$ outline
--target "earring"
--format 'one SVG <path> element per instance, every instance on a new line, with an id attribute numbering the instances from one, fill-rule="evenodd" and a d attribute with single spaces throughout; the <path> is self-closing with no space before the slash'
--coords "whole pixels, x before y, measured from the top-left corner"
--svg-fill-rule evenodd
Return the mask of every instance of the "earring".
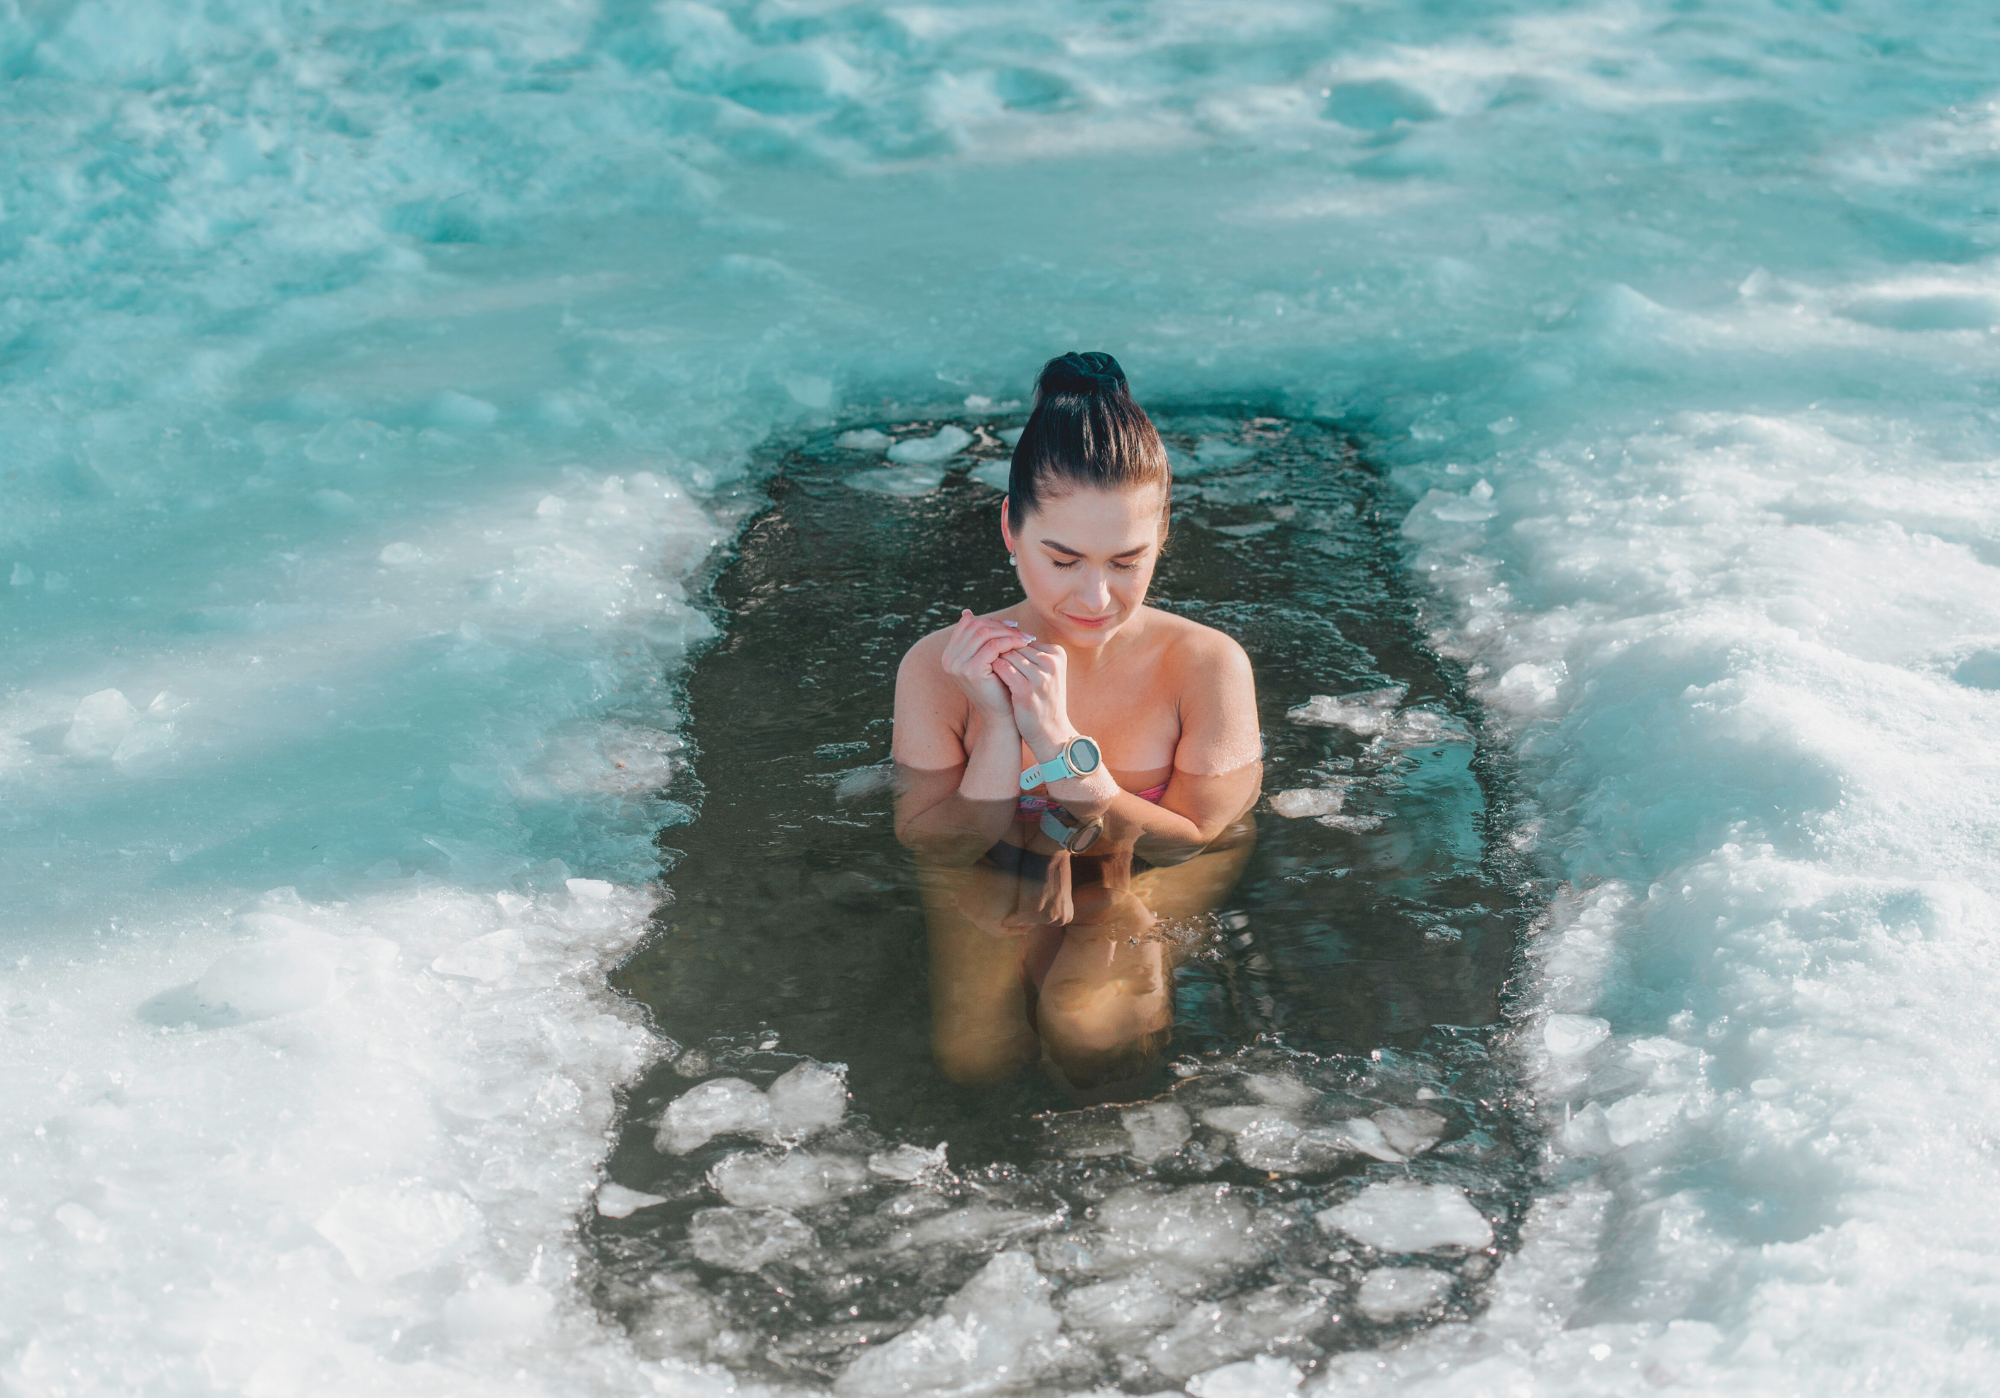
<path id="1" fill-rule="evenodd" d="M 1018 566 L 1018 559 L 1016 555 L 1010 552 L 1009 557 L 1009 562 L 1010 566 Z"/>

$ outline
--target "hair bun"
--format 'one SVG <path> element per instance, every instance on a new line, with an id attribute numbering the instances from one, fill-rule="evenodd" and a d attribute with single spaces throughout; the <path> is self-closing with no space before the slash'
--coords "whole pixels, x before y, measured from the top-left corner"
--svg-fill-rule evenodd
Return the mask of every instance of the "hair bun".
<path id="1" fill-rule="evenodd" d="M 1090 395 L 1100 393 L 1123 393 L 1128 391 L 1127 379 L 1116 359 L 1108 353 L 1100 351 L 1084 352 L 1073 351 L 1048 361 L 1038 377 L 1036 386 L 1038 395 L 1063 394 Z"/>

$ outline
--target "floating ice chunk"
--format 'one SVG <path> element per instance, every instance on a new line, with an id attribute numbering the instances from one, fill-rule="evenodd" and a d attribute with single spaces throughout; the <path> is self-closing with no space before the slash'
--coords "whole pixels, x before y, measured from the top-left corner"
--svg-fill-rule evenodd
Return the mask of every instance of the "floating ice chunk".
<path id="1" fill-rule="evenodd" d="M 941 486 L 945 473 L 940 467 L 910 467 L 899 469 L 891 468 L 859 472 L 845 478 L 845 484 L 854 489 L 905 498 L 913 498 L 931 493 Z"/>
<path id="2" fill-rule="evenodd" d="M 1186 1110 L 1174 1103 L 1149 1103 L 1125 1108 L 1120 1115 L 1120 1120 L 1131 1139 L 1131 1155 L 1138 1160 L 1147 1164 L 1178 1150 L 1191 1137 L 1192 1125 Z"/>
<path id="3" fill-rule="evenodd" d="M 604 1217 L 622 1219 L 641 1209 L 668 1202 L 666 1197 L 641 1192 L 607 1181 L 598 1188 L 595 1201 L 596 1211 Z"/>
<path id="4" fill-rule="evenodd" d="M 867 451 L 885 451 L 892 443 L 892 439 L 885 433 L 872 428 L 851 430 L 840 434 L 835 438 L 835 444 L 843 449 Z"/>
<path id="5" fill-rule="evenodd" d="M 651 1359 L 683 1358 L 723 1331 L 726 1323 L 723 1313 L 694 1277 L 681 1273 L 666 1272 L 649 1276 L 644 1284 L 651 1295 L 630 1323 L 635 1345 Z"/>
<path id="6" fill-rule="evenodd" d="M 1254 455 L 1253 450 L 1218 437 L 1207 437 L 1199 440 L 1195 450 L 1195 458 L 1202 467 L 1213 468 L 1239 464 Z"/>
<path id="7" fill-rule="evenodd" d="M 890 446 L 887 453 L 889 459 L 900 464 L 934 464 L 948 459 L 972 443 L 973 435 L 956 425 L 947 424 L 931 437 L 903 440 Z"/>
<path id="8" fill-rule="evenodd" d="M 9 580 L 11 586 L 18 587 L 31 586 L 35 580 L 34 570 L 26 564 L 18 561 L 13 564 Z"/>
<path id="9" fill-rule="evenodd" d="M 799 1063 L 772 1083 L 766 1092 L 773 1130 L 781 1139 L 796 1140 L 837 1125 L 845 1115 L 847 1099 L 845 1064 L 821 1064 L 808 1061 Z"/>
<path id="10" fill-rule="evenodd" d="M 138 721 L 138 712 L 119 689 L 104 689 L 86 696 L 75 710 L 63 744 L 66 750 L 83 757 L 102 757 L 112 755 L 131 733 Z"/>
<path id="11" fill-rule="evenodd" d="M 968 473 L 970 478 L 1003 493 L 1010 489 L 1011 473 L 1011 462 L 1007 460 L 981 462 Z"/>
<path id="12" fill-rule="evenodd" d="M 906 1182 L 913 1182 L 945 1168 L 947 1144 L 942 1142 L 936 1147 L 928 1149 L 913 1145 L 903 1145 L 886 1152 L 878 1152 L 868 1156 L 867 1167 L 870 1171 L 888 1178 Z"/>
<path id="13" fill-rule="evenodd" d="M 1353 833 L 1366 833 L 1380 828 L 1384 822 L 1380 816 L 1359 816 L 1342 814 L 1316 817 L 1316 823 L 1331 828 Z"/>
<path id="14" fill-rule="evenodd" d="M 1368 1274 L 1359 1290 L 1356 1305 L 1365 1317 L 1378 1322 L 1384 1322 L 1419 1312 L 1429 1308 L 1449 1292 L 1452 1278 L 1431 1268 L 1379 1268 Z"/>
<path id="15" fill-rule="evenodd" d="M 1608 1021 L 1595 1017 L 1566 1014 L 1551 1014 L 1545 1023 L 1543 1033 L 1544 1044 L 1554 1058 L 1566 1060 L 1584 1056 L 1609 1036 L 1610 1028 Z"/>
<path id="16" fill-rule="evenodd" d="M 1248 1357 L 1273 1342 L 1297 1341 L 1324 1321 L 1327 1309 L 1326 1298 L 1304 1287 L 1276 1285 L 1223 1301 L 1198 1305 L 1146 1348 L 1145 1357 L 1155 1370 L 1179 1379 Z"/>
<path id="17" fill-rule="evenodd" d="M 1262 1102 L 1287 1109 L 1302 1109 L 1313 1105 L 1320 1100 L 1321 1094 L 1295 1078 L 1271 1074 L 1247 1074 L 1240 1081 Z"/>
<path id="18" fill-rule="evenodd" d="M 1129 1337 L 1170 1325 L 1187 1308 L 1188 1302 L 1153 1271 L 1141 1270 L 1124 1276 L 1076 1288 L 1066 1293 L 1061 1302 L 1063 1313 L 1070 1326 L 1090 1330 L 1105 1338 Z"/>
<path id="19" fill-rule="evenodd" d="M 1236 1135 L 1232 1148 L 1238 1159 L 1251 1168 L 1283 1173 L 1297 1169 L 1304 1130 L 1298 1124 L 1279 1114 L 1271 1114 L 1255 1120 Z"/>
<path id="20" fill-rule="evenodd" d="M 976 1202 L 924 1220 L 896 1236 L 890 1245 L 893 1251 L 943 1246 L 959 1252 L 975 1249 L 996 1239 L 1020 1237 L 1044 1231 L 1062 1221 L 1059 1214 L 1005 1208 L 983 1202 Z"/>
<path id="21" fill-rule="evenodd" d="M 1024 434 L 1024 428 L 1012 428 L 1003 430 L 998 434 L 1002 442 L 1010 448 L 1016 446 Z"/>
<path id="22" fill-rule="evenodd" d="M 195 993 L 200 1002 L 212 1012 L 231 1012 L 242 1020 L 262 1019 L 308 1008 L 324 1000 L 332 987 L 334 960 L 328 953 L 332 938 L 303 930 L 279 940 L 238 948 L 219 957 L 196 982 Z"/>
<path id="23" fill-rule="evenodd" d="M 727 1157 L 708 1172 L 707 1181 L 729 1204 L 741 1207 L 773 1206 L 790 1209 L 807 1208 L 849 1195 L 869 1186 L 868 1170 L 860 1161 L 845 1157 L 796 1151 L 782 1154 L 743 1153 Z"/>
<path id="24" fill-rule="evenodd" d="M 1457 1188 L 1406 1181 L 1391 1181 L 1372 1185 L 1347 1203 L 1317 1213 L 1314 1220 L 1323 1231 L 1342 1233 L 1382 1252 L 1399 1253 L 1427 1252 L 1447 1248 L 1477 1251 L 1491 1245 L 1493 1235 L 1490 1224 Z"/>
<path id="25" fill-rule="evenodd" d="M 1116 1192 L 1096 1207 L 1094 1219 L 1100 1232 L 1087 1259 L 1079 1259 L 1079 1270 L 1101 1273 L 1119 1272 L 1144 1263 L 1167 1263 L 1198 1274 L 1232 1270 L 1255 1256 L 1248 1209 L 1231 1196 L 1227 1186 L 1195 1185 L 1175 1190 L 1158 1184 L 1139 1184 Z"/>
<path id="26" fill-rule="evenodd" d="M 310 499 L 315 509 L 323 514 L 335 517 L 347 517 L 358 513 L 358 505 L 350 495 L 337 489 L 323 488 L 312 493 Z"/>
<path id="27" fill-rule="evenodd" d="M 1238 1105 L 1204 1109 L 1199 1115 L 1200 1122 L 1213 1129 L 1233 1135 L 1256 1126 L 1275 1116 L 1280 1117 L 1285 1114 L 1272 1112 L 1268 1107 L 1251 1105 Z"/>
<path id="28" fill-rule="evenodd" d="M 1342 809 L 1346 792 L 1345 783 L 1323 789 L 1293 789 L 1272 794 L 1268 799 L 1272 810 L 1280 816 L 1291 819 L 1338 814 Z"/>
<path id="29" fill-rule="evenodd" d="M 1421 1153 L 1440 1139 L 1447 1125 L 1446 1119 L 1436 1113 L 1416 1108 L 1391 1107 L 1373 1114 L 1370 1119 L 1380 1130 L 1389 1145 L 1406 1157 Z"/>
<path id="30" fill-rule="evenodd" d="M 1054 1365 L 1061 1323 L 1048 1298 L 1049 1285 L 1026 1253 L 1011 1250 L 995 1257 L 945 1305 L 942 1314 L 923 1320 L 878 1348 L 868 1349 L 834 1382 L 838 1398 L 883 1398 L 920 1393 L 966 1398 L 1030 1384 Z"/>
<path id="31" fill-rule="evenodd" d="M 1186 1384 L 1186 1392 L 1196 1398 L 1262 1398 L 1295 1391 L 1303 1381 L 1304 1376 L 1295 1364 L 1274 1356 L 1258 1356 L 1257 1358 L 1224 1366 L 1196 1376 Z"/>
<path id="32" fill-rule="evenodd" d="M 1399 685 L 1340 696 L 1313 695 L 1306 703 L 1287 710 L 1287 717 L 1294 722 L 1312 726 L 1343 727 L 1361 736 L 1375 736 L 1387 728 L 1398 705 L 1407 691 L 1407 687 Z"/>
<path id="33" fill-rule="evenodd" d="M 836 804 L 847 804 L 876 794 L 892 787 L 895 781 L 895 768 L 888 764 L 879 764 L 850 770 L 841 774 L 833 785 Z"/>
<path id="34" fill-rule="evenodd" d="M 690 1224 L 689 1237 L 694 1254 L 708 1265 L 741 1272 L 754 1272 L 771 1263 L 815 1245 L 817 1239 L 809 1227 L 786 1210 L 775 1208 L 729 1208 L 708 1208 L 697 1213 Z"/>
<path id="35" fill-rule="evenodd" d="M 418 547 L 407 542 L 398 541 L 387 545 L 378 553 L 378 561 L 390 566 L 402 566 L 411 565 L 422 561 L 423 553 Z"/>
<path id="36" fill-rule="evenodd" d="M 1406 1158 L 1388 1139 L 1381 1127 L 1373 1120 L 1361 1118 L 1338 1122 L 1328 1129 L 1350 1146 L 1352 1150 L 1392 1164 Z"/>
<path id="37" fill-rule="evenodd" d="M 1204 1124 L 1233 1134 L 1232 1152 L 1248 1167 L 1282 1175 L 1328 1169 L 1344 1158 L 1359 1152 L 1398 1161 L 1402 1157 L 1387 1150 L 1378 1129 L 1368 1122 L 1348 1122 L 1329 1127 L 1308 1127 L 1288 1112 L 1274 1108 L 1241 1106 L 1209 1109 L 1200 1115 Z M 1358 1134 L 1367 1144 L 1354 1140 Z"/>
<path id="38" fill-rule="evenodd" d="M 664 1114 L 655 1140 L 656 1150 L 680 1156 L 700 1147 L 715 1136 L 736 1133 L 746 1134 L 767 1141 L 774 1139 L 773 1115 L 770 1100 L 752 1084 L 737 1078 L 718 1078 L 699 1084 L 671 1103 Z"/>

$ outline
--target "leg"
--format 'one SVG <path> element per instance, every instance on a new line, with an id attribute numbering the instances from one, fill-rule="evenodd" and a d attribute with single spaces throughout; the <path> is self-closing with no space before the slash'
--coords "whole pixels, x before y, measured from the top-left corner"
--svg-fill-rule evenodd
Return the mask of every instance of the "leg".
<path id="1" fill-rule="evenodd" d="M 926 867 L 921 873 L 929 941 L 929 973 L 933 1056 L 944 1077 L 961 1085 L 1001 1081 L 1040 1056 L 1040 1046 L 1031 1023 L 1021 965 L 1032 938 L 1007 934 L 1004 924 L 1015 912 L 1018 880 L 1011 875 L 983 864 L 964 868 Z"/>

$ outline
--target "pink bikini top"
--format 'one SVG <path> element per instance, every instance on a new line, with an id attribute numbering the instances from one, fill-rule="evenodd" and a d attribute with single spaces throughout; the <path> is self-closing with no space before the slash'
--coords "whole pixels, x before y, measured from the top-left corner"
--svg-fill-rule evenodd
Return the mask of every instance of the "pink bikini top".
<path id="1" fill-rule="evenodd" d="M 1038 822 L 1043 813 L 1062 808 L 1060 803 L 1041 796 L 1023 795 L 1017 799 L 1016 821 Z M 1141 799 L 1157 804 L 1167 788 L 1167 782 L 1136 793 Z"/>

